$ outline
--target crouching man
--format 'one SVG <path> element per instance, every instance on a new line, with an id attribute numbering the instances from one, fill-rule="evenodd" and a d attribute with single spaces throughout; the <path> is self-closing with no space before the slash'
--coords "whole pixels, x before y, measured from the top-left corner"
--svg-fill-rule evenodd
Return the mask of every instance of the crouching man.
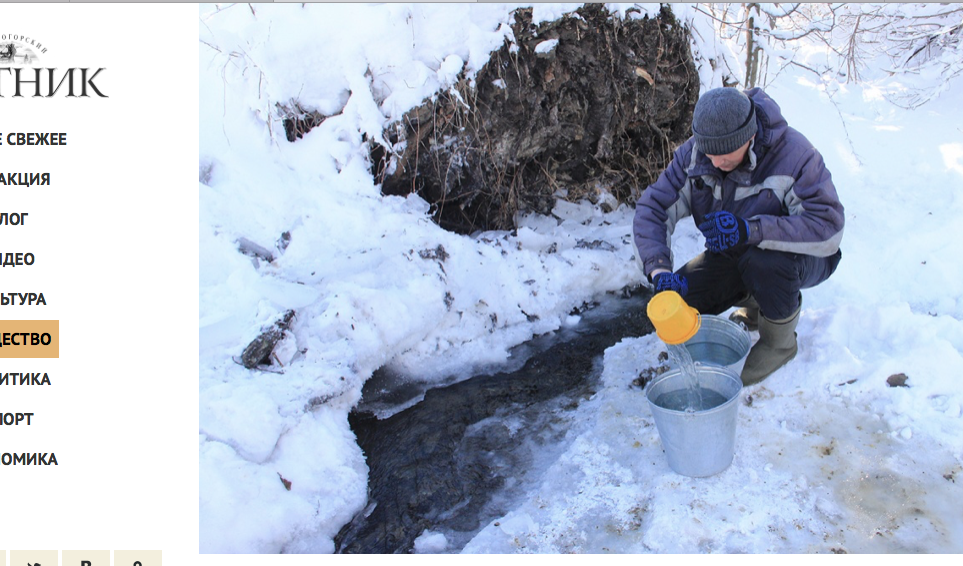
<path id="1" fill-rule="evenodd" d="M 657 291 L 674 290 L 702 314 L 720 314 L 735 305 L 742 307 L 729 317 L 759 332 L 759 339 L 749 353 L 742 374 L 743 385 L 757 384 L 796 356 L 797 351 L 796 328 L 803 298 L 799 290 L 819 285 L 833 274 L 840 260 L 845 214 L 821 155 L 801 133 L 789 126 L 776 102 L 758 87 L 745 92 L 734 88 L 716 88 L 704 94 L 695 105 L 692 127 L 693 136 L 677 149 L 670 164 L 654 184 L 647 187 L 638 200 L 633 224 L 634 240 L 644 273 Z M 691 215 L 706 239 L 706 250 L 674 272 L 670 238 L 678 221 Z"/>

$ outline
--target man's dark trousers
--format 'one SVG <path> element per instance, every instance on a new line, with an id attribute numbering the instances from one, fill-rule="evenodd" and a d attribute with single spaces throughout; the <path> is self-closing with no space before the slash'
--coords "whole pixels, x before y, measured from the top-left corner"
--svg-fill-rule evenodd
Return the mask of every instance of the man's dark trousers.
<path id="1" fill-rule="evenodd" d="M 688 290 L 685 301 L 701 313 L 716 315 L 726 310 L 749 295 L 754 297 L 760 308 L 761 314 L 770 320 L 781 320 L 791 317 L 799 308 L 801 299 L 800 290 L 813 287 L 828 279 L 835 270 L 841 258 L 841 250 L 829 257 L 821 257 L 762 249 L 752 246 L 741 246 L 719 253 L 705 252 L 697 256 L 677 271 L 687 278 Z"/>

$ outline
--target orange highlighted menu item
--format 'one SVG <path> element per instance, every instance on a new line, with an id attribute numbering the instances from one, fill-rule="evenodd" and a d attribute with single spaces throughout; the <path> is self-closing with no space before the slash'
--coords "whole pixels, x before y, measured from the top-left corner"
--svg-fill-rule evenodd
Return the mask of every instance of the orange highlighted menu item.
<path id="1" fill-rule="evenodd" d="M 0 358 L 59 358 L 59 320 L 0 320 Z"/>

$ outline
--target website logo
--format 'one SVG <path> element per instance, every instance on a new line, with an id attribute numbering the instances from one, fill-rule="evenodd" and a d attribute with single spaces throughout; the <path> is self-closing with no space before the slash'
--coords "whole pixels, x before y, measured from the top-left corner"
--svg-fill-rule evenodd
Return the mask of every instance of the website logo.
<path id="1" fill-rule="evenodd" d="M 45 53 L 46 49 L 38 42 L 30 37 L 13 34 L 0 34 L 0 65 L 9 66 L 13 65 L 20 66 L 26 66 L 37 62 L 40 53 Z"/>
<path id="2" fill-rule="evenodd" d="M 13 34 L 0 34 L 0 98 L 50 98 L 54 97 L 101 98 L 109 97 L 99 88 L 95 81 L 106 68 L 82 67 L 62 69 L 54 67 L 41 67 L 40 57 L 46 54 L 47 48 L 35 39 L 28 36 Z"/>

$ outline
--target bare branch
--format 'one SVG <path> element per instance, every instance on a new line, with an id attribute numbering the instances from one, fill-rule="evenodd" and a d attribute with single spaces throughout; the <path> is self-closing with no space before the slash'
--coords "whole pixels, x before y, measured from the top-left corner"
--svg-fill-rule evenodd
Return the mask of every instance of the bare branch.
<path id="1" fill-rule="evenodd" d="M 774 4 L 770 5 L 766 4 L 760 5 L 761 10 L 768 15 L 774 18 L 779 18 L 786 17 L 797 11 L 801 3 L 790 3 L 783 9 L 780 4 Z"/>

